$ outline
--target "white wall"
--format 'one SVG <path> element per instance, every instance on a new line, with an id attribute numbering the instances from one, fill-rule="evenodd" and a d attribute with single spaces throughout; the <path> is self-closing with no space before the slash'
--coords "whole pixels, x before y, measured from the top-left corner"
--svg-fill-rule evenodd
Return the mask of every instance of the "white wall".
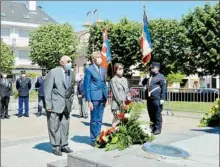
<path id="1" fill-rule="evenodd" d="M 17 26 L 19 25 L 14 26 L 5 24 L 1 24 L 1 37 L 4 42 L 11 48 L 14 53 L 15 57 L 15 66 L 22 65 L 31 65 L 31 62 L 29 57 L 30 51 L 28 44 L 29 46 L 29 33 L 34 29 L 33 27 L 23 26 Z M 13 46 L 13 40 L 17 42 L 15 42 L 16 44 L 14 48 Z"/>

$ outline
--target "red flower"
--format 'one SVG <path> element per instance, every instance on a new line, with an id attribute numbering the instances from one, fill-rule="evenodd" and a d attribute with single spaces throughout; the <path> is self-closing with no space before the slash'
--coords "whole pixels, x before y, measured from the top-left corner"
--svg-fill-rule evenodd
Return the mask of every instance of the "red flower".
<path id="1" fill-rule="evenodd" d="M 103 138 L 105 134 L 104 130 L 103 130 L 100 135 L 99 137 L 99 141 L 100 143 L 104 143 L 104 142 Z"/>
<path id="2" fill-rule="evenodd" d="M 110 135 L 112 133 L 111 129 L 108 129 L 105 133 L 106 136 Z"/>
<path id="3" fill-rule="evenodd" d="M 124 113 L 119 113 L 118 116 L 119 119 L 125 119 L 125 117 Z"/>
<path id="4" fill-rule="evenodd" d="M 125 100 L 125 105 L 129 105 L 132 101 L 130 100 Z"/>

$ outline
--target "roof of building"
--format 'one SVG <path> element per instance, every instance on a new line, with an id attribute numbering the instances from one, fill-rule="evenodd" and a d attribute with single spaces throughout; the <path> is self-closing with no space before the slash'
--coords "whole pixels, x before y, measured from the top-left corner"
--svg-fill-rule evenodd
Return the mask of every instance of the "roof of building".
<path id="1" fill-rule="evenodd" d="M 77 37 L 81 37 L 81 36 L 86 34 L 89 33 L 89 30 L 87 29 L 79 31 L 76 32 L 77 36 Z"/>
<path id="2" fill-rule="evenodd" d="M 43 11 L 41 7 L 37 6 L 36 9 L 36 11 L 29 11 L 27 8 L 25 3 L 22 3 L 10 1 L 1 1 L 1 20 L 4 21 L 19 22 L 23 23 L 38 24 L 52 23 L 56 23 L 56 21 L 45 12 Z"/>

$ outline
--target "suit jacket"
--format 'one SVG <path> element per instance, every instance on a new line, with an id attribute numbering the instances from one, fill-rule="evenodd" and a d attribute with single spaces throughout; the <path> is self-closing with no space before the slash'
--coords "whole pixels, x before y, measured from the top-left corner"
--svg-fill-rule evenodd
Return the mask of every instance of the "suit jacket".
<path id="1" fill-rule="evenodd" d="M 4 79 L 0 79 L 0 96 L 3 97 L 8 97 L 12 96 L 12 84 L 10 81 L 9 82 L 7 78 L 8 84 L 7 88 L 3 80 Z"/>
<path id="2" fill-rule="evenodd" d="M 145 78 L 143 79 L 142 84 L 143 86 L 147 85 L 146 94 L 147 99 L 164 100 L 165 100 L 166 92 L 167 91 L 166 84 L 166 78 L 160 73 L 157 74 L 152 76 L 152 78 L 149 85 L 148 81 L 149 83 L 149 79 Z M 148 97 L 148 92 L 153 90 L 158 87 L 158 89 L 156 89 L 156 90 L 152 92 L 150 97 Z"/>
<path id="3" fill-rule="evenodd" d="M 98 101 L 102 100 L 106 101 L 108 96 L 107 95 L 108 90 L 106 84 L 105 80 L 106 76 L 106 70 L 102 67 L 100 67 L 101 73 L 101 74 L 99 73 L 94 64 L 93 64 L 89 66 L 85 69 L 84 88 L 85 90 L 85 97 L 86 101 L 92 101 L 96 100 Z"/>
<path id="4" fill-rule="evenodd" d="M 47 74 L 47 75 L 44 81 L 44 92 L 46 104 L 46 109 L 52 109 L 52 112 L 58 113 L 62 113 L 63 112 L 65 108 L 69 111 L 67 112 L 71 112 L 72 102 L 72 100 L 74 92 L 74 82 L 75 84 L 74 75 L 73 73 L 70 69 L 69 74 L 69 78 L 68 89 L 65 83 L 65 77 L 62 67 L 58 67 L 53 69 Z"/>
<path id="5" fill-rule="evenodd" d="M 24 97 L 29 96 L 29 92 L 31 88 L 31 81 L 30 79 L 25 77 L 24 79 L 20 78 L 17 79 L 16 83 L 16 87 L 18 91 L 19 96 Z"/>
<path id="6" fill-rule="evenodd" d="M 44 96 L 44 80 L 42 76 L 37 78 L 37 82 L 35 84 L 35 88 L 38 88 L 38 96 Z"/>
<path id="7" fill-rule="evenodd" d="M 113 97 L 112 98 L 111 106 L 112 110 L 119 110 L 120 108 L 120 106 L 121 102 L 125 101 L 127 96 L 129 92 L 128 82 L 126 78 L 122 77 L 123 78 L 120 78 L 116 76 L 114 76 L 110 81 L 110 86 L 112 93 Z"/>
<path id="8" fill-rule="evenodd" d="M 78 83 L 77 88 L 77 96 L 80 95 L 82 95 L 83 98 L 85 93 L 84 88 L 84 80 L 80 80 Z"/>

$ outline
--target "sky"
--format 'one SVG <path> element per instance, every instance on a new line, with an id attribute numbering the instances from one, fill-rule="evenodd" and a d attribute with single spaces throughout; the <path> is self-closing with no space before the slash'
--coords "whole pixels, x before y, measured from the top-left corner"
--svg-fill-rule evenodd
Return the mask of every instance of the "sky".
<path id="1" fill-rule="evenodd" d="M 147 6 L 146 7 L 146 12 L 149 19 L 155 19 L 159 18 L 170 19 L 176 19 L 180 20 L 183 15 L 187 14 L 190 10 L 194 10 L 194 8 L 198 6 L 202 7 L 209 1 L 149 1 L 38 1 L 37 5 L 41 6 L 45 12 L 46 12 L 59 23 L 65 23 L 67 22 L 72 25 L 75 31 L 79 31 L 84 29 L 83 25 L 87 19 L 87 14 L 87 12 L 93 10 L 98 9 L 101 20 L 109 20 L 115 23 L 120 21 L 125 15 L 128 19 L 141 22 L 143 15 L 143 5 Z M 213 1 L 209 4 L 214 4 L 218 2 Z M 98 13 L 94 17 L 96 20 L 98 17 Z M 89 19 L 91 23 L 91 16 Z"/>

